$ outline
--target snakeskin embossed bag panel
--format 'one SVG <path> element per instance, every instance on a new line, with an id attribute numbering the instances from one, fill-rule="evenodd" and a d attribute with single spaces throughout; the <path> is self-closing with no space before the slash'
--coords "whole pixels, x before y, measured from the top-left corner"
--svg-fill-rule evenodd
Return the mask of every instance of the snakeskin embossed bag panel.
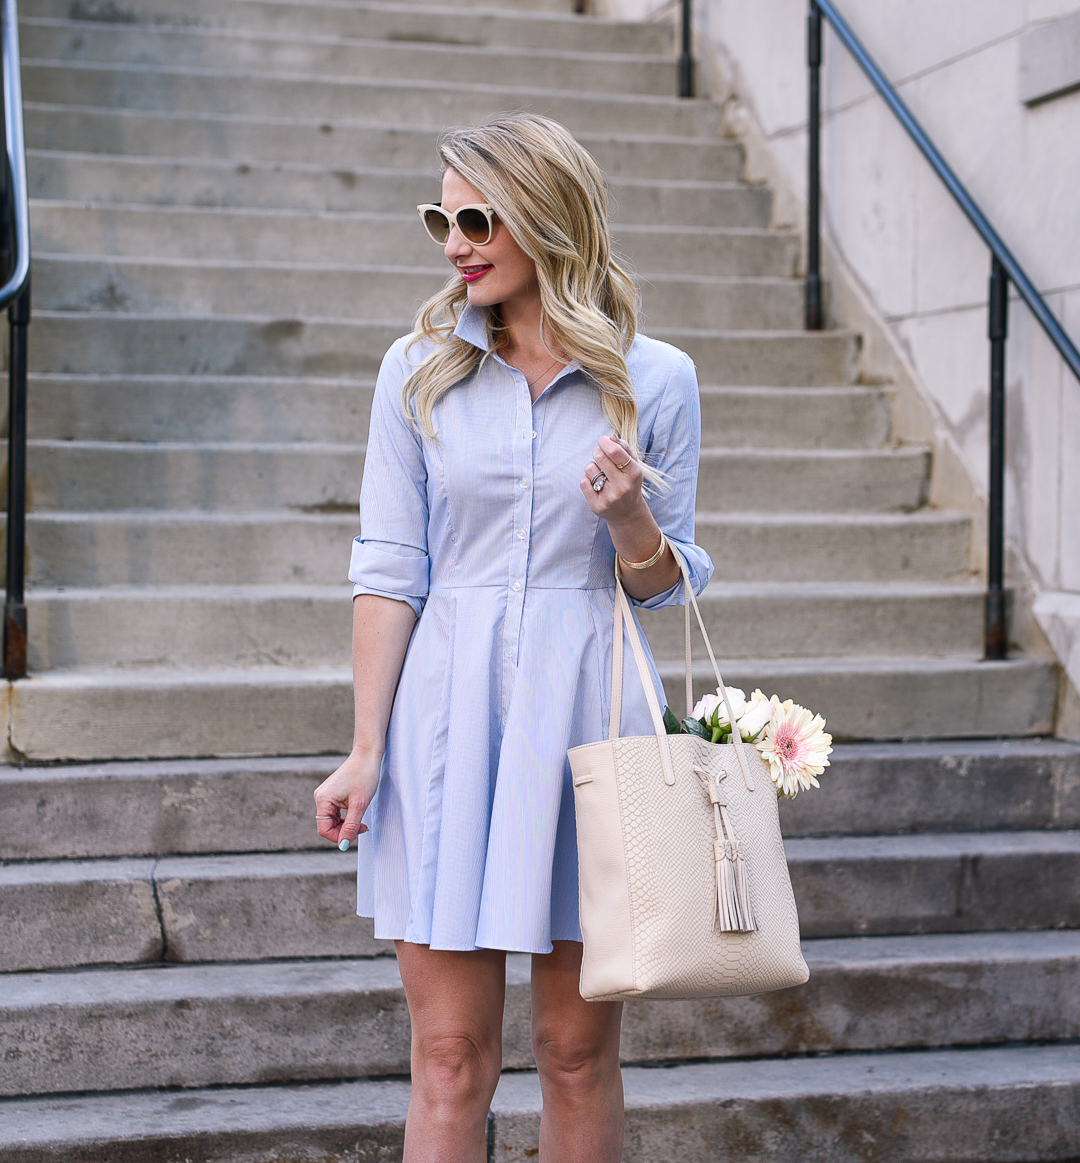
<path id="1" fill-rule="evenodd" d="M 586 1000 L 641 998 L 676 999 L 754 994 L 803 984 L 810 976 L 801 952 L 798 919 L 779 824 L 777 794 L 764 761 L 753 744 L 714 744 L 692 734 L 667 735 L 639 634 L 616 565 L 612 690 L 609 740 L 576 747 L 568 752 L 574 783 L 579 862 L 579 908 L 584 947 L 579 990 Z M 654 735 L 620 738 L 624 624 L 648 702 Z M 687 716 L 693 709 L 690 646 L 690 608 L 694 609 L 721 692 L 724 687 L 682 558 L 672 547 L 684 579 Z"/>

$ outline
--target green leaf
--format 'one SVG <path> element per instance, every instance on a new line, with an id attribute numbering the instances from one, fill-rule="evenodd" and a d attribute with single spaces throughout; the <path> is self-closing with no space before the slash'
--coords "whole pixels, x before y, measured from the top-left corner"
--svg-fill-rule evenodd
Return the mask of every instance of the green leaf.
<path id="1" fill-rule="evenodd" d="M 665 706 L 663 714 L 663 720 L 667 734 L 679 734 L 684 733 L 683 728 L 679 721 L 669 707 Z"/>
<path id="2" fill-rule="evenodd" d="M 711 741 L 711 731 L 698 719 L 691 717 L 687 717 L 682 720 L 682 725 L 686 733 L 694 735 L 705 739 Z"/>

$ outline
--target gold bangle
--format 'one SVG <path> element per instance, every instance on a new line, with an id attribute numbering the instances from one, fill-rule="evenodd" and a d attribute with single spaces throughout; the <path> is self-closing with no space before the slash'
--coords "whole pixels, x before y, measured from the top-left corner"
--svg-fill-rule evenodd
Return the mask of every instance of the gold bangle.
<path id="1" fill-rule="evenodd" d="M 620 556 L 620 561 L 628 568 L 639 570 L 649 568 L 658 562 L 664 553 L 667 547 L 667 541 L 664 533 L 661 529 L 661 538 L 659 546 L 655 553 L 645 560 L 641 562 L 629 562 Z"/>

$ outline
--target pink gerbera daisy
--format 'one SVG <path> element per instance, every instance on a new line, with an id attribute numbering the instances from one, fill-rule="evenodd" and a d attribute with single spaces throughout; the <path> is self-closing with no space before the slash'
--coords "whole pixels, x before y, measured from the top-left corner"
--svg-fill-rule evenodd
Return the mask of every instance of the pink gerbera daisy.
<path id="1" fill-rule="evenodd" d="M 831 751 L 831 735 L 824 731 L 825 720 L 789 699 L 782 704 L 775 695 L 772 700 L 772 713 L 763 738 L 755 745 L 769 765 L 771 776 L 780 796 L 793 797 L 801 790 L 820 786 L 816 778 L 829 764 L 827 757 Z"/>

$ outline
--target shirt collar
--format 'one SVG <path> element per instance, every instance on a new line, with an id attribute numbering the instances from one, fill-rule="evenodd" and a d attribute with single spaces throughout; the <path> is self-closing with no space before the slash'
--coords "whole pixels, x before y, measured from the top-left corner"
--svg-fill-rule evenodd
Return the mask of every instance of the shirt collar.
<path id="1" fill-rule="evenodd" d="M 488 325 L 489 308 L 475 305 L 467 301 L 464 306 L 455 328 L 453 334 L 485 352 L 490 351 L 490 337 Z M 572 371 L 581 370 L 581 363 L 577 360 L 573 360 L 554 377 L 556 382 Z"/>
<path id="2" fill-rule="evenodd" d="M 489 308 L 476 306 L 469 302 L 466 302 L 454 330 L 453 334 L 485 352 L 490 349 L 490 339 L 488 325 Z"/>

